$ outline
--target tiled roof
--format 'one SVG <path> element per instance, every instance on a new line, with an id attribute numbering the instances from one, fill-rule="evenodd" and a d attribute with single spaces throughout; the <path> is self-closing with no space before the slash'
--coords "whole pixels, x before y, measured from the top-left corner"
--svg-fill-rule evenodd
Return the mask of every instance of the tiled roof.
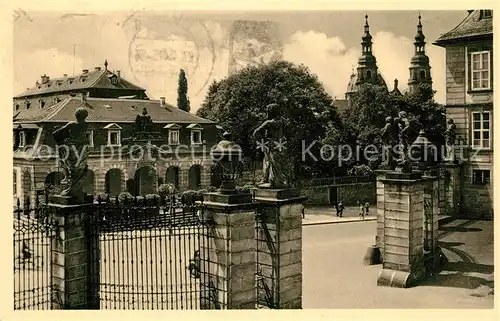
<path id="1" fill-rule="evenodd" d="M 459 39 L 486 35 L 493 34 L 493 17 L 487 18 L 484 17 L 484 10 L 474 10 L 459 24 L 455 28 L 439 37 L 433 44 L 439 45 Z"/>
<path id="2" fill-rule="evenodd" d="M 156 100 L 123 99 L 101 98 L 86 98 L 86 105 L 80 98 L 71 97 L 44 109 L 36 108 L 21 111 L 19 115 L 15 122 L 24 123 L 55 122 L 66 122 L 75 120 L 75 111 L 81 107 L 86 107 L 89 113 L 87 120 L 89 122 L 108 122 L 112 123 L 129 122 L 134 122 L 137 116 L 146 108 L 154 123 L 214 123 L 211 121 L 194 115 L 168 104 L 162 107 L 160 101 Z"/>
<path id="3" fill-rule="evenodd" d="M 114 85 L 109 78 L 115 75 L 114 73 L 106 69 L 94 69 L 86 73 L 75 76 L 51 79 L 47 77 L 47 81 L 44 83 L 40 83 L 20 94 L 15 96 L 14 98 L 20 98 L 30 96 L 76 90 L 91 88 L 118 89 L 128 89 L 140 91 L 144 91 L 146 90 L 135 85 L 121 77 L 119 81 Z"/>

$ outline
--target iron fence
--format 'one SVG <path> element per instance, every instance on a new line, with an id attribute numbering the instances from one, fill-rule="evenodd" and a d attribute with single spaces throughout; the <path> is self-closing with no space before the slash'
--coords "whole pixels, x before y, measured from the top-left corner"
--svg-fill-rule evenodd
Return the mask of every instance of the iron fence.
<path id="1" fill-rule="evenodd" d="M 305 179 L 297 182 L 297 187 L 311 187 L 326 186 L 345 185 L 367 183 L 373 182 L 376 180 L 374 176 L 337 176 L 339 177 L 319 178 Z"/>
<path id="2" fill-rule="evenodd" d="M 52 240 L 58 235 L 58 227 L 57 223 L 48 213 L 46 205 L 40 203 L 38 196 L 34 205 L 30 204 L 30 199 L 27 198 L 22 209 L 18 199 L 13 211 L 13 234 L 14 272 L 13 276 L 14 280 L 14 310 L 42 310 L 51 309 L 54 298 L 51 278 L 52 274 L 51 263 Z"/>
<path id="3" fill-rule="evenodd" d="M 209 274 L 210 268 L 209 256 L 211 235 L 209 229 L 213 222 L 205 218 L 203 204 L 177 202 L 169 197 L 161 197 L 140 201 L 136 198 L 127 202 L 104 200 L 98 200 L 96 214 L 92 227 L 93 239 L 98 243 L 92 261 L 99 267 L 100 275 L 93 281 L 99 288 L 99 305 L 101 309 L 202 309 L 204 302 L 217 300 L 208 289 L 210 284 Z"/>

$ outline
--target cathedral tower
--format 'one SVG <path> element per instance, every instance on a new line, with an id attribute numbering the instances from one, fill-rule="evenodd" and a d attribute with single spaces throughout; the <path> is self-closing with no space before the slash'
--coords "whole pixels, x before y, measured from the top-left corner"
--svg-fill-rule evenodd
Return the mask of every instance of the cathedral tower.
<path id="1" fill-rule="evenodd" d="M 351 94 L 357 91 L 360 86 L 365 83 L 369 83 L 382 86 L 387 87 L 385 82 L 378 70 L 376 59 L 372 51 L 372 37 L 370 33 L 368 21 L 368 14 L 365 18 L 364 32 L 361 43 L 362 47 L 362 54 L 358 60 L 357 72 L 353 73 L 350 78 L 346 93 L 346 98 L 350 106 Z"/>
<path id="2" fill-rule="evenodd" d="M 414 44 L 415 48 L 414 56 L 412 57 L 409 70 L 410 70 L 410 77 L 408 81 L 408 85 L 410 92 L 416 89 L 418 85 L 424 83 L 432 85 L 431 68 L 429 63 L 429 59 L 425 52 L 425 37 L 422 31 L 421 16 L 418 16 L 419 21 L 417 27 L 417 33 Z"/>

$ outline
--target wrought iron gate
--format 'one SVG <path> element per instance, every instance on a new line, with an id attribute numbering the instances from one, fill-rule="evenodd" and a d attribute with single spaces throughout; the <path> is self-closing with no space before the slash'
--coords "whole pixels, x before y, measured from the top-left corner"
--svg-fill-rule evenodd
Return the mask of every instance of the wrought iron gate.
<path id="1" fill-rule="evenodd" d="M 209 267 L 208 254 L 211 222 L 204 217 L 204 208 L 202 204 L 182 204 L 173 198 L 156 198 L 139 200 L 137 198 L 126 203 L 115 201 L 99 201 L 97 214 L 95 218 L 93 230 L 95 234 L 92 238 L 98 243 L 99 253 L 95 252 L 92 261 L 98 265 L 99 274 L 94 281 L 99 289 L 99 305 L 101 309 L 200 309 L 204 301 L 211 301 L 207 289 Z"/>
<path id="2" fill-rule="evenodd" d="M 273 208 L 258 206 L 256 210 L 256 239 L 257 243 L 256 248 L 256 283 L 257 297 L 256 308 L 262 308 L 279 309 L 279 281 L 280 251 L 279 241 L 280 221 L 278 208 Z"/>
<path id="3" fill-rule="evenodd" d="M 41 205 L 37 197 L 36 203 L 32 207 L 28 197 L 22 209 L 18 200 L 13 212 L 13 226 L 14 280 L 14 310 L 44 310 L 52 308 L 53 296 L 51 274 L 51 259 L 52 241 L 58 233 L 56 221 L 49 215 L 45 205 Z"/>

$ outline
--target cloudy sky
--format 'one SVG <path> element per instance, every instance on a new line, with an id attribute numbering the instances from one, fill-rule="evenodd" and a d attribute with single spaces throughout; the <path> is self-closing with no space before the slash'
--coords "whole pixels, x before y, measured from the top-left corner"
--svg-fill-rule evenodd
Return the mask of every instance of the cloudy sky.
<path id="1" fill-rule="evenodd" d="M 332 96 L 343 98 L 352 68 L 356 66 L 361 50 L 360 41 L 363 33 L 364 15 L 368 14 L 371 34 L 374 42 L 373 50 L 382 74 L 391 90 L 395 78 L 399 78 L 399 88 L 404 90 L 407 85 L 409 62 L 413 53 L 413 43 L 418 21 L 418 11 L 379 11 L 277 12 L 153 12 L 123 12 L 84 14 L 33 12 L 20 13 L 14 24 L 14 89 L 16 94 L 34 85 L 41 75 L 46 74 L 53 78 L 80 73 L 82 69 L 92 69 L 96 66 L 102 66 L 105 58 L 109 63 L 109 70 L 120 70 L 123 77 L 147 89 L 148 95 L 155 100 L 164 95 L 170 103 L 176 103 L 177 75 L 179 68 L 185 68 L 189 82 L 189 94 L 193 110 L 197 109 L 204 97 L 209 83 L 227 76 L 229 56 L 229 31 L 234 20 L 266 20 L 275 22 L 279 27 L 279 32 L 276 36 L 283 45 L 283 59 L 293 62 L 306 64 L 317 75 Z M 440 35 L 452 29 L 465 18 L 467 10 L 454 11 L 421 11 L 422 22 L 432 69 L 432 73 L 438 101 L 444 102 L 444 50 L 431 44 Z M 137 56 L 137 50 L 143 49 L 147 52 L 160 52 L 166 42 L 186 59 L 172 61 L 145 59 Z"/>

